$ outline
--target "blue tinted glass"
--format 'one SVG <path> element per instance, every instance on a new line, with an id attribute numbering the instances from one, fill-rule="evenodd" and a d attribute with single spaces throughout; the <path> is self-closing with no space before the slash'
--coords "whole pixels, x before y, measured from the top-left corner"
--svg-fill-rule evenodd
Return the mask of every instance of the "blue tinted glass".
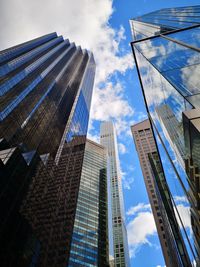
<path id="1" fill-rule="evenodd" d="M 171 42 L 171 51 L 168 52 L 168 54 L 156 56 L 150 59 L 151 63 L 156 67 L 162 72 L 169 70 L 176 69 L 199 63 L 200 63 L 200 55 L 196 51 L 189 49 L 173 50 L 173 45 Z M 192 58 L 195 58 L 195 60 L 192 60 Z"/>
<path id="2" fill-rule="evenodd" d="M 35 88 L 47 75 L 59 62 L 65 55 L 68 51 L 68 49 L 67 49 L 50 64 L 41 74 L 37 76 L 35 80 L 28 85 L 14 100 L 10 102 L 6 108 L 4 110 L 0 112 L 0 120 L 2 120 L 8 116 L 11 112 L 12 110 L 16 108 L 19 103 L 32 91 L 35 89 Z M 9 90 L 13 85 L 13 84 L 17 84 L 21 78 L 18 76 L 19 74 L 15 76 L 18 78 L 14 77 L 14 79 L 12 79 L 13 83 L 11 83 L 10 87 L 6 87 L 5 85 L 7 84 L 2 85 L 5 86 L 1 92 L 0 90 L 0 95 L 1 93 L 3 94 Z M 27 72 L 25 71 L 24 71 L 22 72 Z M 34 65 L 33 68 L 35 67 Z"/>
<path id="3" fill-rule="evenodd" d="M 175 39 L 198 48 L 200 47 L 200 28 L 198 27 L 199 28 L 195 28 L 187 30 L 182 31 L 172 34 L 168 35 L 172 38 Z"/>
<path id="4" fill-rule="evenodd" d="M 175 43 L 171 41 L 164 39 L 161 36 L 135 45 L 141 52 L 162 74 L 181 94 L 185 96 L 189 96 L 193 94 L 199 93 L 200 89 L 200 83 L 198 77 L 199 70 L 200 56 L 199 52 Z"/>
<path id="5" fill-rule="evenodd" d="M 76 105 L 75 109 L 70 126 L 66 136 L 66 141 L 68 142 L 72 140 L 73 136 L 81 135 L 85 135 L 86 137 L 87 132 L 89 113 L 90 108 L 92 93 L 93 85 L 95 69 L 95 65 L 93 56 L 91 56 L 89 60 L 86 72 L 81 85 L 80 94 L 78 98 L 78 101 Z"/>
<path id="6" fill-rule="evenodd" d="M 186 193 L 180 185 L 180 183 L 171 163 L 168 158 L 165 152 L 165 151 L 160 143 L 158 136 L 156 135 L 157 142 L 160 154 L 161 155 L 162 155 L 161 159 L 165 174 L 165 177 L 173 199 L 173 203 L 175 204 L 174 209 L 177 220 L 178 221 L 182 236 L 190 258 L 193 263 L 194 259 L 190 246 L 191 245 L 194 252 L 195 252 L 194 242 L 193 237 L 191 221 L 191 217 L 190 206 Z M 184 229 L 185 228 L 190 244 L 188 243 Z M 180 177 L 182 178 L 185 174 L 182 172 Z M 182 223 L 180 221 L 179 216 L 181 217 Z"/>
<path id="7" fill-rule="evenodd" d="M 23 64 L 27 62 L 33 58 L 37 55 L 48 49 L 50 47 L 62 41 L 63 40 L 62 37 L 58 37 L 58 38 L 52 40 L 30 51 L 16 58 L 11 61 L 9 61 L 6 65 L 0 66 L 0 76 L 5 75 Z"/>
<path id="8" fill-rule="evenodd" d="M 173 8 L 168 8 L 149 13 L 135 19 L 137 20 L 148 23 L 154 25 L 161 25 L 169 29 L 177 29 L 191 26 L 192 25 L 199 24 L 200 22 L 200 11 L 199 6 L 193 6 L 195 7 Z"/>
<path id="9" fill-rule="evenodd" d="M 171 158 L 176 164 L 179 172 L 182 173 L 182 169 L 184 168 L 185 151 L 183 131 L 182 122 L 182 113 L 185 109 L 185 100 L 176 90 L 142 55 L 135 50 L 139 64 L 142 81 L 149 110 L 156 126 L 162 137 L 163 142 L 168 149 L 169 154 Z M 188 189 L 188 183 L 185 175 L 183 179 L 185 185 Z"/>
<path id="10" fill-rule="evenodd" d="M 148 37 L 143 34 L 137 31 L 134 31 L 135 35 L 135 38 L 133 39 L 137 40 L 142 39 L 146 37 Z"/>
<path id="11" fill-rule="evenodd" d="M 82 91 L 79 96 L 78 100 L 73 117 L 71 123 L 69 132 L 67 133 L 66 140 L 67 142 L 71 141 L 74 136 L 82 135 L 86 135 L 87 133 L 87 129 L 89 113 L 87 107 Z"/>
<path id="12" fill-rule="evenodd" d="M 9 49 L 4 50 L 0 52 L 0 63 L 10 59 L 27 51 L 31 49 L 56 37 L 57 37 L 57 34 L 55 33 L 53 33 L 36 39 L 26 43 L 20 45 Z"/>
<path id="13" fill-rule="evenodd" d="M 164 56 L 168 54 L 168 49 L 166 49 L 170 46 L 170 42 L 167 40 L 163 38 L 153 38 L 155 39 L 150 39 L 145 41 L 139 42 L 141 43 L 136 43 L 135 46 L 145 57 L 149 59 L 160 56 Z M 173 48 L 173 50 L 177 50 L 176 45 L 177 47 L 176 43 Z"/>
<path id="14" fill-rule="evenodd" d="M 182 112 L 187 108 L 191 108 L 190 104 L 186 105 L 186 101 L 170 83 L 150 64 L 148 60 L 144 57 L 135 48 L 135 51 L 139 67 L 146 99 L 150 114 L 156 128 L 162 140 L 162 145 L 158 142 L 161 157 L 167 181 L 169 187 L 181 217 L 184 226 L 189 234 L 188 235 L 193 246 L 193 241 L 191 223 L 189 225 L 190 219 L 190 206 L 186 196 L 189 189 L 188 179 L 184 169 L 184 161 L 186 157 L 185 152 L 182 118 Z M 185 238 L 185 246 L 190 250 L 188 243 Z M 163 145 L 166 149 L 170 158 L 168 158 L 163 147 Z M 184 239 L 185 234 L 181 225 L 181 231 Z M 185 209 L 185 215 L 180 210 Z M 176 168 L 177 174 L 172 167 Z M 178 202 L 182 198 L 182 203 Z M 191 258 L 192 260 L 192 253 L 190 253 Z"/>
<path id="15" fill-rule="evenodd" d="M 176 21 L 161 19 L 157 19 L 153 17 L 151 18 L 143 18 L 143 21 L 147 23 L 151 23 L 157 25 L 162 25 L 176 29 L 177 28 L 181 28 L 190 26 L 192 24 L 190 24 L 186 22 Z"/>
<path id="16" fill-rule="evenodd" d="M 66 42 L 65 40 L 64 42 L 57 46 L 46 54 L 34 62 L 23 70 L 18 73 L 13 77 L 0 86 L 0 95 L 3 95 L 12 88 L 18 83 L 25 78 L 25 77 L 36 69 L 49 58 L 54 54 L 67 43 Z M 63 57 L 63 54 L 61 54 L 61 56 L 60 56 L 44 71 L 41 74 L 41 75 L 37 77 L 41 79 L 40 80 L 45 77 L 52 68 L 51 66 L 55 67 L 55 63 L 56 65 L 62 56 Z"/>
<path id="17" fill-rule="evenodd" d="M 22 154 L 24 158 L 28 165 L 29 165 L 34 156 L 36 152 L 37 151 L 29 151 L 31 152 L 24 153 Z"/>
<path id="18" fill-rule="evenodd" d="M 182 94 L 186 96 L 193 95 L 191 94 L 196 94 L 200 92 L 200 79 L 199 81 L 200 66 L 199 64 L 195 65 L 194 63 L 194 65 L 187 67 L 178 69 L 174 69 L 166 72 L 163 74 Z M 194 60 L 195 62 L 195 57 Z"/>

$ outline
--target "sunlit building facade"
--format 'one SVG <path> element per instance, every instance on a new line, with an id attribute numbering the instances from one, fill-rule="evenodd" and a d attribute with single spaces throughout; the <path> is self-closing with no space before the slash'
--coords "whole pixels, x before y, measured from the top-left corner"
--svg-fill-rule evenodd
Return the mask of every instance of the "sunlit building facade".
<path id="1" fill-rule="evenodd" d="M 172 202 L 176 209 L 176 214 L 182 237 L 182 247 L 186 248 L 187 255 L 179 248 L 177 239 L 175 236 L 182 266 L 191 266 L 196 263 L 199 266 L 200 250 L 200 206 L 199 153 L 200 97 L 199 65 L 200 39 L 200 6 L 194 6 L 192 7 L 170 8 L 159 10 L 131 20 L 130 21 L 133 36 L 132 49 L 150 121 L 157 141 L 159 153 L 165 175 L 166 182 L 170 193 Z"/>
<path id="2" fill-rule="evenodd" d="M 124 206 L 122 187 L 121 174 L 119 160 L 117 144 L 117 139 L 115 130 L 113 122 L 102 122 L 100 126 L 100 143 L 107 149 L 108 157 L 108 179 L 109 179 L 108 183 L 109 187 L 108 189 L 108 193 L 110 197 L 111 207 L 112 227 L 110 228 L 112 232 L 113 244 L 114 256 L 113 254 L 114 260 L 114 267 L 130 267 L 129 256 L 126 227 L 125 225 Z"/>
<path id="3" fill-rule="evenodd" d="M 84 239 L 88 239 L 90 228 L 89 223 L 90 209 L 85 210 L 85 216 L 88 220 L 88 229 L 83 221 L 83 226 L 78 224 L 79 216 L 75 211 L 84 192 L 84 187 L 79 194 L 83 181 L 88 182 L 88 178 L 83 178 L 83 173 L 86 168 L 86 153 L 92 145 L 86 144 L 86 138 L 95 71 L 95 63 L 92 53 L 82 49 L 55 33 L 52 33 L 0 52 L 0 96 L 0 174 L 1 178 L 0 195 L 1 210 L 0 225 L 0 260 L 2 266 L 68 266 L 70 257 L 70 266 L 87 266 L 87 254 L 95 261 L 89 266 L 100 266 L 106 262 L 107 239 L 106 232 L 106 186 L 104 174 L 97 175 L 98 170 L 103 173 L 103 156 L 95 170 L 96 182 L 91 180 L 96 186 L 99 181 L 99 189 L 102 195 L 102 199 L 95 199 L 96 209 L 99 213 L 91 223 L 95 224 L 94 231 L 99 231 L 93 235 L 102 235 L 98 240 L 98 247 L 89 247 L 89 243 L 84 246 L 90 250 L 82 249 Z M 73 252 L 80 253 L 79 257 L 82 263 L 72 262 Z M 76 228 L 79 230 L 77 244 L 73 239 Z M 90 195 L 87 199 L 89 205 Z"/>
<path id="4" fill-rule="evenodd" d="M 164 207 L 163 202 L 159 188 L 156 181 L 156 176 L 152 162 L 150 158 L 155 159 L 157 153 L 157 149 L 156 145 L 149 120 L 147 119 L 132 126 L 131 125 L 131 129 L 139 159 L 140 163 L 149 200 L 154 218 L 163 254 L 165 260 L 166 266 L 171 267 L 175 267 L 179 266 L 179 258 L 173 236 L 169 221 Z M 173 214 L 172 219 L 176 220 L 175 215 L 173 211 L 173 205 L 171 205 L 171 210 Z M 176 232 L 180 231 L 179 230 L 178 225 L 176 225 Z M 153 161 L 157 168 L 157 161 Z"/>

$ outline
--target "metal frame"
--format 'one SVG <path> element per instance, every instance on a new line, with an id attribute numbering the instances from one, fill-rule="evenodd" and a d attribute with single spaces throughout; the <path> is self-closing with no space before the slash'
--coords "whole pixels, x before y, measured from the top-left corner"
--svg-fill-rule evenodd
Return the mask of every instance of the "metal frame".
<path id="1" fill-rule="evenodd" d="M 131 44 L 131 46 L 136 43 L 144 41 L 151 39 L 152 39 L 163 36 L 170 34 L 179 32 L 187 30 L 194 28 L 196 28 L 200 27 L 200 24 L 196 24 L 185 28 L 178 29 L 165 32 L 164 33 L 152 36 L 138 40 L 137 40 L 130 42 Z M 149 25 L 151 25 L 150 23 Z"/>
<path id="2" fill-rule="evenodd" d="M 136 66 L 136 68 L 140 84 L 147 112 L 150 123 L 152 129 L 153 137 L 155 141 L 157 152 L 158 150 L 158 155 L 161 165 L 162 170 L 164 175 L 164 179 L 166 180 L 164 169 L 162 163 L 160 154 L 155 136 L 155 133 L 154 133 L 152 120 L 149 109 L 147 103 L 145 95 L 145 93 L 138 65 L 134 49 L 134 45 L 135 43 L 150 39 L 157 38 L 155 37 L 160 37 L 160 35 L 156 35 L 158 36 L 154 36 L 143 39 L 133 42 L 131 42 L 131 46 L 134 59 Z M 180 229 L 179 232 L 180 239 L 176 240 L 176 237 L 175 239 L 179 252 L 183 265 L 184 267 L 184 261 L 185 257 L 183 258 L 180 250 L 179 249 L 179 243 L 180 241 L 183 246 L 183 247 L 184 255 L 185 253 L 187 259 L 189 259 L 185 245 L 185 244 L 182 239 L 182 235 L 180 233 Z M 185 267 L 187 267 L 191 266 L 190 260 Z M 185 30 L 186 29 L 182 29 L 180 30 L 172 31 L 174 32 Z M 199 27 L 200 25 L 196 26 L 190 27 L 189 28 Z M 172 33 L 171 31 L 169 32 L 165 33 L 167 34 Z M 167 155 L 169 159 L 169 155 L 167 153 Z M 192 249 L 192 254 L 194 253 Z M 191 247 L 190 241 L 189 244 Z M 197 256 L 193 257 L 196 258 L 196 257 Z M 175 168 L 174 165 L 173 167 Z M 179 175 L 178 176 L 180 179 Z"/>

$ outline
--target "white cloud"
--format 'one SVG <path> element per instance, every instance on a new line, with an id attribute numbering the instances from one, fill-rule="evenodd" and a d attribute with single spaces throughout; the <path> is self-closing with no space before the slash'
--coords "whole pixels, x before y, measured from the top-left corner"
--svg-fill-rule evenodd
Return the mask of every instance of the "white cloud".
<path id="1" fill-rule="evenodd" d="M 127 226 L 128 240 L 129 245 L 130 257 L 135 257 L 135 255 L 141 247 L 142 245 L 147 244 L 152 247 L 154 245 L 149 241 L 149 237 L 155 235 L 157 232 L 153 214 L 152 215 L 150 204 L 140 203 L 137 204 L 137 205 L 130 208 L 127 213 L 128 216 L 134 216 L 128 224 Z"/>
<path id="2" fill-rule="evenodd" d="M 49 32 L 55 31 L 74 41 L 78 44 L 90 49 L 99 43 L 96 37 L 101 37 L 101 43 L 103 44 L 108 37 L 108 36 L 113 35 L 112 29 L 106 24 L 113 11 L 111 0 L 99 0 L 95 1 L 89 0 L 57 0 L 56 2 L 53 0 L 42 0 L 38 1 L 26 0 L 8 0 L 1 3 L 1 26 L 2 24 L 1 38 L 2 42 L 1 46 L 5 46 L 5 47 L 22 42 Z M 106 32 L 106 37 L 103 33 L 104 29 Z"/>
<path id="3" fill-rule="evenodd" d="M 91 117 L 93 119 L 102 121 L 114 119 L 118 120 L 123 117 L 130 116 L 133 114 L 133 110 L 128 103 L 128 102 L 124 97 L 124 90 L 122 86 L 119 82 L 115 84 L 111 82 L 106 82 L 103 88 L 96 88 L 93 95 L 93 99 Z"/>
<path id="4" fill-rule="evenodd" d="M 109 260 L 114 260 L 114 259 L 113 255 L 109 255 Z"/>
<path id="5" fill-rule="evenodd" d="M 127 151 L 126 146 L 122 143 L 118 143 L 118 147 L 120 155 L 121 154 L 125 154 Z"/>
<path id="6" fill-rule="evenodd" d="M 175 201 L 177 210 L 176 210 L 174 206 L 174 209 L 175 213 L 178 223 L 181 229 L 182 227 L 182 226 L 181 222 L 179 218 L 180 215 L 182 221 L 185 228 L 189 228 L 191 232 L 192 230 L 191 221 L 191 217 L 190 208 L 188 200 L 186 196 L 178 196 L 178 195 L 173 197 L 174 201 Z M 177 212 L 178 210 L 178 214 Z M 179 216 L 178 215 L 179 212 Z"/>
<path id="7" fill-rule="evenodd" d="M 197 265 L 196 261 L 194 259 L 192 263 L 194 267 L 198 266 Z"/>
<path id="8" fill-rule="evenodd" d="M 0 35 L 1 45 L 0 49 L 6 48 L 42 35 L 51 32 L 56 31 L 77 44 L 94 52 L 97 63 L 99 67 L 97 71 L 97 82 L 104 81 L 108 76 L 116 71 L 124 72 L 133 65 L 133 61 L 131 53 L 127 53 L 120 57 L 119 55 L 119 45 L 121 41 L 125 39 L 124 30 L 122 26 L 118 29 L 113 29 L 109 24 L 109 19 L 113 13 L 112 0 L 72 0 L 56 0 L 56 4 L 54 0 L 42 0 L 38 1 L 26 0 L 8 0 L 1 3 L 0 20 L 2 27 Z"/>
<path id="9" fill-rule="evenodd" d="M 128 68 L 133 67 L 133 58 L 130 50 L 125 52 L 120 43 L 125 41 L 125 31 L 122 25 L 117 30 L 111 27 L 109 20 L 113 13 L 112 0 L 57 0 L 55 3 L 55 0 L 8 0 L 1 3 L 0 16 L 1 31 L 0 35 L 1 45 L 0 49 L 6 48 L 51 32 L 55 31 L 79 45 L 93 51 L 97 67 L 95 83 L 96 82 L 93 99 L 91 120 L 109 120 L 115 118 L 123 124 L 127 116 L 133 114 L 133 110 L 124 96 L 122 86 L 116 79 L 116 73 L 124 74 Z M 110 81 L 111 76 L 115 83 Z"/>
<path id="10" fill-rule="evenodd" d="M 124 141 L 124 134 L 129 137 L 131 137 L 131 142 L 132 140 L 132 135 L 130 126 L 134 124 L 134 121 L 132 119 L 132 114 L 134 114 L 134 110 L 132 109 L 131 113 L 125 117 L 120 117 L 116 119 L 115 124 L 115 125 L 118 135 L 121 135 L 123 138 Z"/>
<path id="11" fill-rule="evenodd" d="M 132 189 L 131 188 L 131 186 L 134 182 L 134 177 L 130 176 L 132 177 L 125 177 L 123 180 L 123 187 L 128 190 Z"/>
<path id="12" fill-rule="evenodd" d="M 121 172 L 122 182 L 124 189 L 130 190 L 132 185 L 134 182 L 134 178 L 132 174 L 133 173 L 128 172 L 130 171 L 128 169 L 127 172 L 122 171 L 122 168 L 120 167 Z"/>
<path id="13" fill-rule="evenodd" d="M 184 204 L 179 204 L 178 206 L 177 204 L 177 209 L 182 221 L 185 228 L 189 228 L 190 230 L 192 229 L 191 222 L 190 207 L 188 206 L 182 205 Z M 180 227 L 182 228 L 182 226 L 178 215 L 176 210 L 175 209 L 175 214 Z"/>
<path id="14" fill-rule="evenodd" d="M 136 119 L 136 122 L 134 123 L 139 122 L 145 120 L 148 118 L 147 115 L 148 114 L 140 111 L 137 112 L 136 110 L 134 118 Z"/>
<path id="15" fill-rule="evenodd" d="M 189 203 L 187 197 L 185 196 L 174 196 L 173 198 L 176 203 Z"/>
<path id="16" fill-rule="evenodd" d="M 134 219 L 129 222 L 127 226 L 128 240 L 129 245 L 130 257 L 134 257 L 137 252 L 141 247 L 142 245 L 147 244 L 151 246 L 152 245 L 149 240 L 148 238 L 156 234 L 156 228 L 153 216 L 151 212 L 141 212 L 137 214 L 137 215 Z"/>
<path id="17" fill-rule="evenodd" d="M 91 134 L 91 132 L 88 132 L 87 137 L 89 139 L 95 142 L 100 144 L 100 138 L 98 134 Z"/>
<path id="18" fill-rule="evenodd" d="M 179 75 L 182 81 L 181 82 L 182 88 L 184 84 L 184 89 L 189 91 L 193 93 L 194 94 L 199 93 L 199 73 L 200 69 L 199 62 L 199 58 L 195 53 L 195 55 L 190 57 L 187 61 L 187 67 L 188 65 L 191 67 L 183 68 L 181 69 Z"/>
<path id="19" fill-rule="evenodd" d="M 132 207 L 128 210 L 126 214 L 129 216 L 131 215 L 135 215 L 137 213 L 141 211 L 147 211 L 147 210 L 149 211 L 151 209 L 150 204 L 139 203 L 138 205 Z"/>
<path id="20" fill-rule="evenodd" d="M 139 65 L 143 70 L 142 80 L 145 91 L 146 100 L 150 108 L 154 109 L 155 107 L 160 105 L 166 103 L 169 98 L 173 99 L 175 107 L 176 105 L 176 116 L 181 122 L 182 115 L 182 111 L 184 108 L 184 104 L 179 93 L 175 90 L 172 85 L 159 74 L 158 71 L 153 68 L 150 63 L 148 65 L 146 60 L 142 55 L 138 55 L 140 59 L 139 61 Z M 162 56 L 168 55 L 172 53 L 177 50 L 177 44 L 170 42 L 164 47 L 162 45 L 158 46 L 154 46 L 151 41 L 149 41 L 141 45 L 145 56 L 146 55 L 149 58 L 156 56 L 155 55 L 160 56 L 160 62 L 156 61 L 157 66 L 159 69 L 164 62 Z"/>
<path id="21" fill-rule="evenodd" d="M 117 82 L 115 83 L 110 81 L 106 81 L 101 87 L 96 86 L 94 91 L 93 96 L 91 111 L 91 121 L 105 121 L 114 120 L 116 129 L 118 135 L 125 134 L 131 136 L 130 126 L 132 117 L 134 113 L 133 108 L 129 104 L 128 100 L 125 98 L 125 94 L 124 89 L 121 83 Z"/>
<path id="22" fill-rule="evenodd" d="M 166 54 L 166 47 L 164 45 L 156 46 L 155 45 L 151 40 L 147 40 L 149 41 L 139 43 L 138 47 L 140 51 L 142 51 L 143 54 L 149 59 L 154 57 L 160 55 L 162 56 Z"/>

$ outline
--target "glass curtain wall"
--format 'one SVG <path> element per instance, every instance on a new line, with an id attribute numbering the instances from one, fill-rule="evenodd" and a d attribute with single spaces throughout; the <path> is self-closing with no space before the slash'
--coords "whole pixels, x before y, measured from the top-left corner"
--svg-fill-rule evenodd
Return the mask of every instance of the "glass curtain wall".
<path id="1" fill-rule="evenodd" d="M 76 210 L 76 204 L 79 187 L 86 140 L 90 107 L 95 71 L 95 63 L 92 53 L 82 49 L 55 33 L 52 33 L 0 52 L 0 168 L 0 173 L 2 177 L 0 191 L 0 200 L 2 209 L 0 221 L 0 260 L 4 266 L 10 266 L 16 263 L 16 266 L 66 266 L 69 258 L 69 253 Z"/>
<path id="2" fill-rule="evenodd" d="M 162 10 L 148 14 L 131 21 L 132 30 L 134 34 L 135 40 L 132 44 L 133 53 L 136 61 L 139 77 L 145 99 L 146 105 L 156 138 L 167 183 L 171 193 L 172 201 L 175 206 L 175 210 L 185 245 L 189 255 L 191 264 L 199 261 L 200 252 L 199 245 L 200 240 L 198 231 L 200 224 L 199 212 L 200 208 L 199 203 L 199 196 L 196 192 L 194 199 L 194 194 L 198 189 L 191 184 L 191 175 L 185 167 L 187 162 L 191 157 L 191 151 L 188 151 L 185 146 L 185 134 L 186 130 L 183 123 L 183 119 L 184 113 L 200 107 L 200 82 L 199 78 L 200 64 L 200 6 L 192 7 Z M 196 224 L 192 223 L 194 215 Z M 200 111 L 196 117 L 200 117 Z"/>
<path id="3" fill-rule="evenodd" d="M 76 211 L 75 219 L 72 238 L 69 261 L 68 267 L 77 266 L 86 266 L 90 267 L 95 266 L 108 266 L 108 247 L 107 202 L 107 183 L 106 168 L 107 160 L 105 148 L 91 141 L 87 140 L 85 150 L 79 190 Z"/>

